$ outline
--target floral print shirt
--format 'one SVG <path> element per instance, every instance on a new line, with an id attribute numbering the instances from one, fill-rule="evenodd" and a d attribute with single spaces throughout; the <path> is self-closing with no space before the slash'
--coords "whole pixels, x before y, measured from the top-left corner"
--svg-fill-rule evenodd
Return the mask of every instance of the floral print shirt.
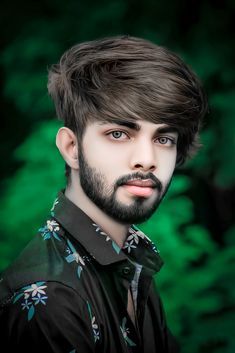
<path id="1" fill-rule="evenodd" d="M 0 329 L 1 345 L 9 352 L 18 351 L 38 353 L 92 353 L 96 352 L 109 353 L 155 353 L 178 353 L 178 347 L 166 324 L 163 308 L 152 278 L 161 269 L 162 261 L 156 247 L 145 234 L 134 225 L 130 227 L 122 249 L 95 223 L 66 197 L 62 189 L 55 201 L 48 217 L 43 225 L 18 258 L 0 277 Z M 128 315 L 127 306 L 128 288 L 132 290 L 136 321 L 136 326 Z"/>

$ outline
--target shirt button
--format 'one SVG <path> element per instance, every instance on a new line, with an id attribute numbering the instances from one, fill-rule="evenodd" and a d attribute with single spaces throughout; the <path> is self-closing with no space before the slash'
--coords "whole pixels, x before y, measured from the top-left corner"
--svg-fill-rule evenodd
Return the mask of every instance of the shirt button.
<path id="1" fill-rule="evenodd" d="M 128 275 L 129 274 L 131 270 L 130 267 L 126 266 L 128 267 L 124 267 L 122 270 L 122 272 L 124 275 Z"/>

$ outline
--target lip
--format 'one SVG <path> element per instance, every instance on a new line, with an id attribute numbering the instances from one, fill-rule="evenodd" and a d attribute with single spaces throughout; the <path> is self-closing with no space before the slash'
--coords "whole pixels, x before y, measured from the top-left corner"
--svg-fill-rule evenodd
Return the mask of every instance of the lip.
<path id="1" fill-rule="evenodd" d="M 154 188 L 152 187 L 146 186 L 142 186 L 131 184 L 126 184 L 122 186 L 128 191 L 128 193 L 138 197 L 142 197 L 147 198 L 151 196 L 154 192 Z"/>
<path id="2" fill-rule="evenodd" d="M 135 180 L 131 180 L 125 183 L 125 185 L 129 185 L 141 187 L 149 187 L 154 188 L 155 186 L 154 182 L 152 180 L 148 179 L 144 180 L 137 179 Z"/>

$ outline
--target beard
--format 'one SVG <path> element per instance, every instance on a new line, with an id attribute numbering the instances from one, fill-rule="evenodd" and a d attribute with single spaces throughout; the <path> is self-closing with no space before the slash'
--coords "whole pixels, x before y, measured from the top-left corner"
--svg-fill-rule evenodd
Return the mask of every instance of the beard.
<path id="1" fill-rule="evenodd" d="M 91 201 L 106 214 L 120 223 L 124 224 L 141 223 L 145 221 L 151 217 L 158 207 L 170 185 L 172 177 L 163 189 L 162 183 L 151 173 L 145 174 L 138 172 L 121 177 L 112 184 L 109 185 L 104 175 L 96 170 L 96 168 L 91 167 L 85 158 L 82 148 L 80 148 L 79 161 L 79 173 L 81 186 L 84 192 Z M 154 189 L 155 196 L 150 199 L 138 196 L 134 196 L 131 204 L 127 205 L 117 200 L 117 191 L 120 186 L 125 184 L 128 181 L 133 179 L 151 179 L 154 183 L 155 187 L 158 191 L 157 193 Z"/>

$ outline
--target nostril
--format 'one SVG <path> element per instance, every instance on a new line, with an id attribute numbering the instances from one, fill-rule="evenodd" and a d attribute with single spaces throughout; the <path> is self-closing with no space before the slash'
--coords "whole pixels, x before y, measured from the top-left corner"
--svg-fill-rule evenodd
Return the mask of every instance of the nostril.
<path id="1" fill-rule="evenodd" d="M 149 171 L 153 172 L 156 168 L 154 165 L 150 166 L 150 167 L 146 165 L 147 166 L 145 166 L 141 164 L 137 164 L 133 167 L 136 169 L 140 169 L 145 171 Z"/>

